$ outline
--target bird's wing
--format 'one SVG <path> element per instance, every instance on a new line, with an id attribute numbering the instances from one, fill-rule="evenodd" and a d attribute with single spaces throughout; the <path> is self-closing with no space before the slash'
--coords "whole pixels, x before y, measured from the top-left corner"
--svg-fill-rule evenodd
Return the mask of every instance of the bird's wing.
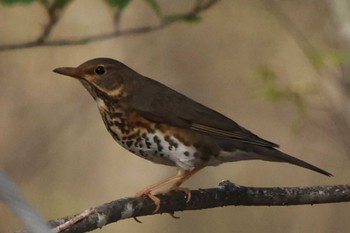
<path id="1" fill-rule="evenodd" d="M 189 128 L 199 132 L 214 136 L 221 137 L 246 143 L 258 145 L 266 147 L 278 147 L 278 145 L 269 141 L 263 139 L 254 134 L 242 127 L 232 120 L 217 112 L 181 94 L 158 82 L 151 79 L 146 78 L 133 87 L 133 95 L 128 101 L 133 111 L 135 111 L 146 119 L 156 122 L 163 123 L 183 128 Z"/>

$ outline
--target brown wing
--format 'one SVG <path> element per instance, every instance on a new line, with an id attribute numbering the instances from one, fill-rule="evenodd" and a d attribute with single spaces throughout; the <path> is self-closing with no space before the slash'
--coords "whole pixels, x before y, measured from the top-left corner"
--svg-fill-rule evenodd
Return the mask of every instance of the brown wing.
<path id="1" fill-rule="evenodd" d="M 240 141 L 245 143 L 254 144 L 266 147 L 278 147 L 278 145 L 261 138 L 240 126 L 232 120 L 217 112 L 181 94 L 154 80 L 145 77 L 141 77 L 129 87 L 132 88 L 133 96 L 128 101 L 132 109 L 147 119 L 157 122 L 164 123 L 183 128 L 188 128 L 207 134 L 219 137 L 229 138 L 230 139 Z"/>

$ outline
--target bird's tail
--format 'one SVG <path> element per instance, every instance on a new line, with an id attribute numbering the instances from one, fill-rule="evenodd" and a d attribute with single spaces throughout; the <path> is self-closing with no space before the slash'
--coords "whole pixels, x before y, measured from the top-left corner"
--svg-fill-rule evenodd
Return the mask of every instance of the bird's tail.
<path id="1" fill-rule="evenodd" d="M 276 149 L 270 148 L 259 147 L 259 151 L 258 153 L 264 157 L 264 160 L 279 162 L 285 162 L 308 169 L 309 169 L 327 176 L 333 176 L 332 174 L 324 170 L 309 163 L 299 159 L 287 154 L 280 151 Z"/>

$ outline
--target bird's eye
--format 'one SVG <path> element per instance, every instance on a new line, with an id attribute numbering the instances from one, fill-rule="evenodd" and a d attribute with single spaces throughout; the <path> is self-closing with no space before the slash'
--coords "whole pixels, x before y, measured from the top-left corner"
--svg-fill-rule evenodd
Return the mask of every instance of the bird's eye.
<path id="1" fill-rule="evenodd" d="M 105 72 L 106 71 L 104 66 L 97 66 L 95 70 L 95 73 L 98 75 L 103 75 Z"/>

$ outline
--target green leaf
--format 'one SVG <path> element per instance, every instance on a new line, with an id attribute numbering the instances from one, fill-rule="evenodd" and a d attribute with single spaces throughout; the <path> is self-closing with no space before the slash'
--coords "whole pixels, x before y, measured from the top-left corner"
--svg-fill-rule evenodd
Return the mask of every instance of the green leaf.
<path id="1" fill-rule="evenodd" d="M 109 5 L 113 7 L 117 7 L 120 11 L 124 10 L 127 5 L 132 1 L 130 0 L 106 0 Z"/>
<path id="2" fill-rule="evenodd" d="M 71 1 L 69 0 L 58 0 L 56 3 L 58 8 L 62 9 L 63 8 Z"/>
<path id="3" fill-rule="evenodd" d="M 0 3 L 3 4 L 15 4 L 19 3 L 24 4 L 29 4 L 35 1 L 36 0 L 0 0 Z"/>
<path id="4" fill-rule="evenodd" d="M 146 4 L 147 2 L 148 4 L 160 18 L 162 15 L 161 9 L 157 1 L 155 0 L 146 0 Z"/>
<path id="5" fill-rule="evenodd" d="M 183 16 L 183 20 L 190 23 L 196 23 L 201 21 L 201 17 L 199 15 L 195 14 L 191 14 Z"/>

